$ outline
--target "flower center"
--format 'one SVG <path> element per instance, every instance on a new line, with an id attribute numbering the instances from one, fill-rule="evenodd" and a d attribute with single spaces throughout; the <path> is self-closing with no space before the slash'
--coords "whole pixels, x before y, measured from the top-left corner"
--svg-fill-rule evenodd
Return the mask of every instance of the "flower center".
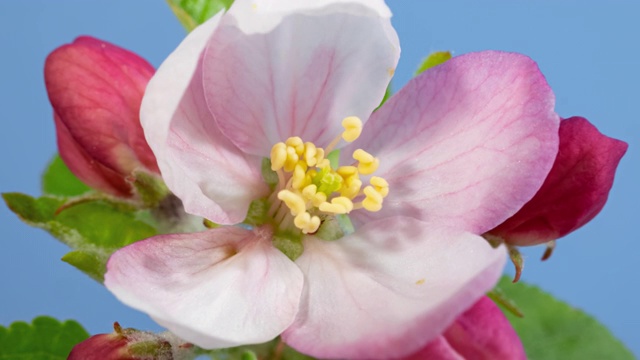
<path id="1" fill-rule="evenodd" d="M 270 200 L 269 216 L 277 222 L 282 230 L 290 229 L 292 224 L 304 234 L 315 233 L 328 217 L 349 213 L 354 210 L 363 209 L 372 212 L 380 211 L 384 199 L 390 190 L 387 181 L 381 177 L 371 176 L 368 185 L 363 188 L 363 182 L 360 176 L 373 174 L 379 166 L 379 160 L 362 149 L 355 150 L 352 155 L 353 164 L 343 166 L 333 165 L 327 157 L 341 138 L 348 142 L 354 142 L 362 133 L 362 121 L 353 115 L 342 120 L 343 133 L 337 137 L 324 149 L 310 142 L 305 142 L 299 137 L 291 137 L 284 142 L 279 142 L 272 147 L 270 160 L 271 168 L 277 175 L 278 181 Z"/>

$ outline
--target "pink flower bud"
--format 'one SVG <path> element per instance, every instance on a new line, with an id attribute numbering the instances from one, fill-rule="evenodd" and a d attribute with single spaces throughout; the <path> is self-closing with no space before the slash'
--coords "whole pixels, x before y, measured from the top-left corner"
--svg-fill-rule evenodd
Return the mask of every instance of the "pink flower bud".
<path id="1" fill-rule="evenodd" d="M 603 135 L 583 117 L 572 117 L 561 122 L 559 130 L 559 152 L 551 170 L 542 186 L 535 196 L 514 215 L 488 233 L 489 237 L 497 237 L 508 244 L 523 246 L 535 245 L 551 241 L 564 236 L 584 225 L 598 214 L 605 204 L 612 186 L 616 169 L 620 160 L 627 150 L 627 143 Z"/>
<path id="2" fill-rule="evenodd" d="M 133 193 L 130 181 L 134 170 L 138 170 L 159 173 L 155 158 L 145 139 L 139 120 L 139 109 L 146 85 L 155 71 L 150 64 L 135 54 L 109 43 L 90 37 L 79 37 L 72 43 L 59 47 L 48 56 L 45 65 L 45 81 L 50 101 L 53 107 L 60 155 L 72 172 L 91 187 L 116 196 L 131 197 Z"/>
<path id="3" fill-rule="evenodd" d="M 403 359 L 406 360 L 437 359 L 446 360 L 463 359 L 472 360 L 525 360 L 526 356 L 522 343 L 507 319 L 498 307 L 488 297 L 483 297 L 468 310 L 458 317 L 454 323 L 437 339 L 433 341 L 419 351 Z"/>
<path id="4" fill-rule="evenodd" d="M 103 334 L 95 335 L 84 341 L 76 345 L 68 356 L 68 360 L 174 360 L 186 358 L 192 358 L 193 347 L 190 343 L 185 343 L 171 334 L 155 334 L 148 332 L 140 331 L 133 329 L 122 329 L 117 322 L 114 325 L 114 332 L 110 334 Z"/>

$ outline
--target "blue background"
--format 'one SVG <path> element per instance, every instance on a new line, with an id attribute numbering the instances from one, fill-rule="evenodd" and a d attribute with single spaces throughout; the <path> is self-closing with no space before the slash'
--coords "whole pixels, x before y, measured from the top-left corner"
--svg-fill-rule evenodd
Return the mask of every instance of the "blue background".
<path id="1" fill-rule="evenodd" d="M 636 355 L 640 355 L 640 329 L 638 263 L 640 244 L 636 226 L 639 221 L 640 177 L 638 105 L 640 101 L 640 42 L 639 2 L 569 1 L 505 1 L 499 2 L 457 1 L 391 0 L 390 4 L 403 49 L 394 84 L 396 90 L 409 79 L 422 58 L 434 50 L 453 50 L 456 55 L 487 48 L 521 52 L 536 60 L 557 95 L 557 112 L 564 117 L 579 115 L 587 117 L 605 134 L 627 141 L 631 145 L 618 170 L 615 186 L 602 213 L 588 225 L 559 242 L 556 252 L 547 263 L 538 262 L 543 248 L 529 248 L 523 280 L 540 285 L 558 297 L 592 314 L 612 330 Z M 40 193 L 39 176 L 56 149 L 52 116 L 44 87 L 42 71 L 44 59 L 50 51 L 82 34 L 93 35 L 135 51 L 157 67 L 186 34 L 163 1 L 87 1 L 27 1 L 0 1 L 0 111 L 2 128 L 0 134 L 0 192 L 17 191 L 36 195 Z M 23 224 L 4 206 L 0 206 L 0 324 L 6 325 L 17 320 L 30 320 L 40 314 L 79 320 L 91 333 L 109 332 L 115 319 L 124 325 L 144 329 L 159 329 L 147 317 L 120 304 L 103 287 L 60 260 L 68 249 L 43 231 Z"/>

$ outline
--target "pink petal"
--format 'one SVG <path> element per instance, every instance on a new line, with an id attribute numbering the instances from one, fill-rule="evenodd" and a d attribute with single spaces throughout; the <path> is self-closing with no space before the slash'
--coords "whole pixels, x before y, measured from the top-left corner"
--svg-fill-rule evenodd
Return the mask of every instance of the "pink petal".
<path id="1" fill-rule="evenodd" d="M 131 52 L 101 40 L 89 37 L 80 37 L 73 42 L 57 49 L 48 56 L 45 65 L 45 80 L 49 98 L 56 114 L 70 136 L 93 160 L 117 173 L 127 176 L 140 167 L 157 172 L 158 170 L 154 156 L 146 142 L 139 121 L 139 112 L 141 100 L 146 86 L 154 71 L 153 67 L 143 59 Z M 61 149 L 61 152 L 68 152 L 73 150 Z M 74 164 L 67 164 L 73 171 Z"/>
<path id="2" fill-rule="evenodd" d="M 488 297 L 483 297 L 471 307 L 471 308 L 458 317 L 454 323 L 437 339 L 430 343 L 424 348 L 402 360 L 437 359 L 511 360 L 526 360 L 526 355 L 522 343 L 512 326 L 499 308 Z"/>
<path id="3" fill-rule="evenodd" d="M 626 143 L 603 135 L 585 119 L 580 117 L 572 117 L 561 122 L 559 132 L 560 142 L 558 155 L 548 177 L 536 195 L 513 216 L 488 233 L 501 238 L 510 244 L 523 246 L 534 245 L 550 241 L 564 236 L 585 224 L 597 215 L 604 206 L 613 183 L 617 166 L 628 147 Z"/>
<path id="4" fill-rule="evenodd" d="M 273 145 L 292 136 L 298 136 L 324 147 L 343 131 L 340 123 L 344 117 L 354 115 L 366 120 L 381 100 L 400 56 L 397 36 L 390 22 L 390 12 L 382 1 L 295 1 L 289 0 L 280 2 L 262 1 L 236 1 L 209 42 L 204 59 L 204 84 L 207 103 L 223 133 L 243 151 L 263 157 L 268 156 Z"/>
<path id="5" fill-rule="evenodd" d="M 286 343 L 304 353 L 321 358 L 386 359 L 404 356 L 419 349 L 442 333 L 449 324 L 495 284 L 501 273 L 505 260 L 505 249 L 493 249 L 479 236 L 450 229 L 434 227 L 413 218 L 397 217 L 380 220 L 366 225 L 354 234 L 333 242 L 310 238 L 306 241 L 304 254 L 296 261 L 305 275 L 305 287 L 299 313 L 295 323 L 281 335 Z"/>
<path id="6" fill-rule="evenodd" d="M 118 251 L 111 256 L 105 276 L 105 286 L 126 304 L 148 314 L 161 325 L 182 338 L 204 348 L 219 348 L 269 341 L 277 336 L 292 323 L 297 312 L 302 289 L 303 276 L 295 264 L 271 244 L 271 235 L 267 230 L 261 229 L 250 231 L 235 227 L 224 227 L 204 232 L 158 236 L 133 244 Z"/>
<path id="7" fill-rule="evenodd" d="M 182 201 L 187 212 L 204 217 L 221 224 L 232 224 L 240 222 L 245 218 L 250 202 L 266 194 L 267 188 L 260 175 L 260 159 L 246 156 L 221 133 L 207 107 L 204 98 L 202 85 L 201 54 L 208 39 L 215 30 L 220 19 L 220 14 L 193 31 L 165 61 L 149 84 L 142 104 L 141 119 L 149 144 L 156 154 L 163 178 L 168 186 Z"/>
<path id="8" fill-rule="evenodd" d="M 538 190 L 552 165 L 557 149 L 559 117 L 553 112 L 554 96 L 535 63 L 524 55 L 487 51 L 460 56 L 429 70 L 413 80 L 374 114 L 365 127 L 362 137 L 341 154 L 349 157 L 354 148 L 362 148 L 379 157 L 381 164 L 378 173 L 390 183 L 390 193 L 380 213 L 371 215 L 365 212 L 353 213 L 362 223 L 369 217 L 381 217 L 403 215 L 441 223 L 480 234 L 494 227 L 516 212 Z"/>

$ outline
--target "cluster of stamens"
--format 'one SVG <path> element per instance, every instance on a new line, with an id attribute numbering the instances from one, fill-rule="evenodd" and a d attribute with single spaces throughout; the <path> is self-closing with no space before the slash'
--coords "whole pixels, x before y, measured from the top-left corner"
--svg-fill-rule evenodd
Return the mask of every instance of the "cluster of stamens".
<path id="1" fill-rule="evenodd" d="M 337 137 L 324 149 L 310 142 L 304 142 L 300 137 L 292 137 L 273 146 L 271 152 L 271 168 L 278 176 L 278 184 L 274 194 L 281 201 L 272 200 L 270 215 L 279 223 L 286 222 L 286 212 L 290 213 L 294 225 L 305 234 L 316 232 L 326 216 L 349 213 L 353 210 L 362 209 L 373 212 L 379 211 L 382 207 L 383 199 L 388 195 L 389 187 L 387 181 L 380 177 L 372 176 L 369 181 L 370 184 L 364 187 L 360 175 L 372 175 L 379 167 L 379 160 L 362 149 L 355 150 L 352 155 L 354 164 L 332 168 L 330 162 L 326 157 L 342 138 L 347 142 L 354 142 L 362 133 L 362 121 L 357 117 L 346 117 L 342 122 L 344 132 Z M 286 204 L 286 209 L 282 208 L 282 204 Z"/>

